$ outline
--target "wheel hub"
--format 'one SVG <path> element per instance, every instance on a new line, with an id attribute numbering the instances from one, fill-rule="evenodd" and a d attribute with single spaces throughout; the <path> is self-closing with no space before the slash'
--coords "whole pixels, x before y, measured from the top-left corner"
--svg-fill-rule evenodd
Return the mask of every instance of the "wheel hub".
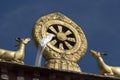
<path id="1" fill-rule="evenodd" d="M 67 38 L 65 34 L 61 32 L 56 34 L 58 35 L 57 36 L 58 40 L 63 41 L 65 41 Z"/>

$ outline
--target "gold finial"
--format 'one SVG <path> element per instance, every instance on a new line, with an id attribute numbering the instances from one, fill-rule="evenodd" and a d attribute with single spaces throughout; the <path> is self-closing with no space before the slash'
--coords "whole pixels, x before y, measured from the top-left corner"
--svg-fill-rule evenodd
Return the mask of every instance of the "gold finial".
<path id="1" fill-rule="evenodd" d="M 46 60 L 46 62 L 45 67 L 50 68 L 52 68 L 62 70 L 67 70 L 80 72 L 81 71 L 80 68 L 77 63 L 84 55 L 86 51 L 87 47 L 87 41 L 85 36 L 81 28 L 71 20 L 62 14 L 60 13 L 53 13 L 42 17 L 39 19 L 38 20 L 35 24 L 32 31 L 32 37 L 36 47 L 38 48 L 39 44 L 39 40 L 40 41 L 48 34 L 54 34 L 55 36 L 47 45 L 44 51 L 43 55 Z"/>

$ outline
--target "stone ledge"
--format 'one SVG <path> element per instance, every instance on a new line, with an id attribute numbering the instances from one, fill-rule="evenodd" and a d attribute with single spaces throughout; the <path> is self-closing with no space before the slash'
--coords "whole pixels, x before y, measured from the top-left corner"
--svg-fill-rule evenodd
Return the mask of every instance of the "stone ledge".
<path id="1" fill-rule="evenodd" d="M 100 75 L 88 73 L 85 73 L 81 72 L 83 73 L 68 71 L 58 70 L 45 68 L 41 67 L 37 67 L 25 65 L 16 64 L 12 63 L 0 62 L 0 76 L 1 74 L 0 80 L 36 80 L 34 79 L 39 80 L 49 80 L 47 79 L 52 80 L 120 80 L 120 78 L 114 77 L 112 77 Z M 3 79 L 3 77 L 5 78 L 7 79 Z M 18 78 L 22 77 L 21 78 L 21 79 Z"/>

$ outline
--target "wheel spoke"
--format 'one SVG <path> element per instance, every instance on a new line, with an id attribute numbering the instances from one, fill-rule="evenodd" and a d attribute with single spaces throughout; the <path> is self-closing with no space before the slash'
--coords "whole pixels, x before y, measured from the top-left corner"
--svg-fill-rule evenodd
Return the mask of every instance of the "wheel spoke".
<path id="1" fill-rule="evenodd" d="M 57 40 L 55 39 L 51 41 L 50 42 L 51 45 L 55 45 L 57 42 Z"/>
<path id="2" fill-rule="evenodd" d="M 53 34 L 48 32 L 47 32 L 46 35 Z"/>
<path id="3" fill-rule="evenodd" d="M 62 32 L 62 26 L 58 25 L 58 28 L 59 32 Z"/>
<path id="4" fill-rule="evenodd" d="M 69 35 L 73 33 L 69 30 L 68 30 L 64 33 L 67 35 Z"/>
<path id="5" fill-rule="evenodd" d="M 70 50 L 72 48 L 71 44 L 70 44 L 66 41 L 65 40 L 65 44 Z"/>
<path id="6" fill-rule="evenodd" d="M 68 41 L 75 42 L 75 38 L 67 38 Z"/>
<path id="7" fill-rule="evenodd" d="M 65 50 L 64 49 L 63 44 L 61 42 L 59 45 L 59 49 Z"/>
<path id="8" fill-rule="evenodd" d="M 57 32 L 52 25 L 51 27 L 50 25 L 49 29 L 56 34 L 57 34 Z"/>

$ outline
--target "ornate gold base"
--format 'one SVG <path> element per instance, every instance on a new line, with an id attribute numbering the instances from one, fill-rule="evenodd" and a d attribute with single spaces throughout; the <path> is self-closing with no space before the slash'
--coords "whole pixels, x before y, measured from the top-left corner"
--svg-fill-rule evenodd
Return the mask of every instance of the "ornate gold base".
<path id="1" fill-rule="evenodd" d="M 64 60 L 63 58 L 63 60 L 59 59 L 51 59 L 47 61 L 46 62 L 45 67 L 50 68 L 56 69 L 60 70 L 71 71 L 81 72 L 81 70 L 78 64 L 74 62 L 68 60 Z"/>
<path id="2" fill-rule="evenodd" d="M 8 60 L 0 59 L 0 62 L 3 62 L 12 63 L 24 65 L 24 62 L 19 60 Z"/>

